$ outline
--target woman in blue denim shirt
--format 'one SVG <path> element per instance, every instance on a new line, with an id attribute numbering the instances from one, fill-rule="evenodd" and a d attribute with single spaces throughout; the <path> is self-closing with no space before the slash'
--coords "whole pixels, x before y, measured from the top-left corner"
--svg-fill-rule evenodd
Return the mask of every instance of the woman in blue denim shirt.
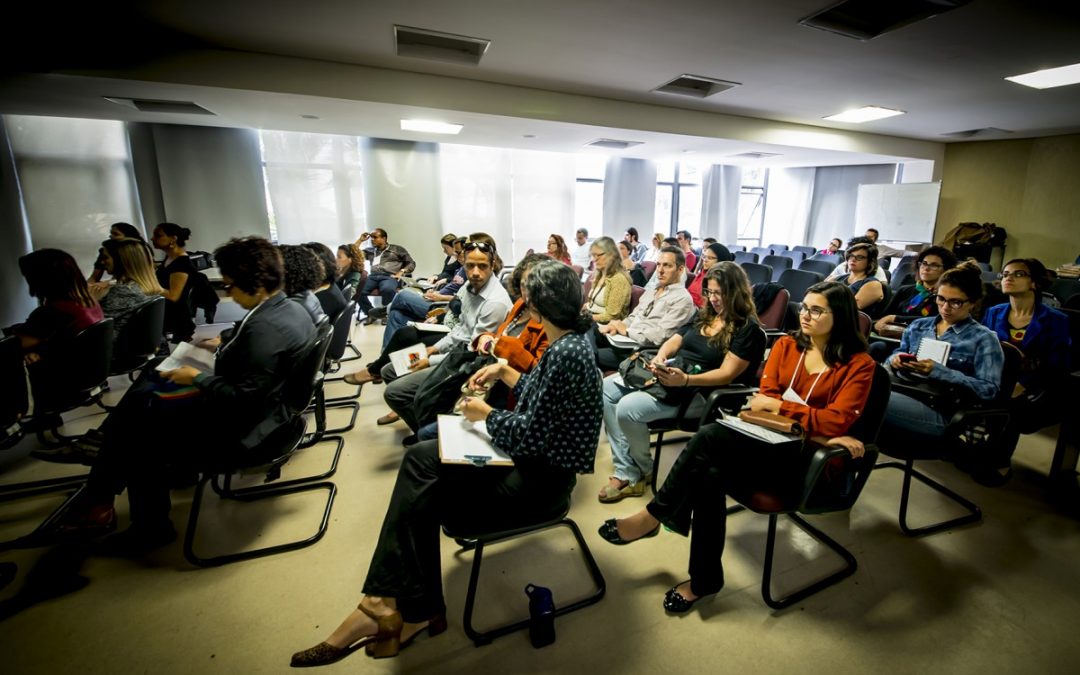
<path id="1" fill-rule="evenodd" d="M 996 334 L 970 317 L 973 309 L 982 297 L 981 271 L 975 263 L 966 262 L 942 275 L 937 287 L 935 300 L 939 313 L 939 317 L 925 317 L 913 321 L 903 334 L 900 347 L 886 363 L 894 372 L 925 377 L 932 381 L 949 384 L 967 389 L 978 399 L 989 401 L 998 397 L 1004 363 L 1004 353 Z M 889 400 L 881 438 L 894 438 L 905 444 L 914 444 L 941 437 L 948 421 L 940 412 L 913 398 L 894 391 Z M 929 359 L 903 360 L 900 354 L 915 354 L 922 339 L 940 340 L 951 344 L 946 366 Z"/>

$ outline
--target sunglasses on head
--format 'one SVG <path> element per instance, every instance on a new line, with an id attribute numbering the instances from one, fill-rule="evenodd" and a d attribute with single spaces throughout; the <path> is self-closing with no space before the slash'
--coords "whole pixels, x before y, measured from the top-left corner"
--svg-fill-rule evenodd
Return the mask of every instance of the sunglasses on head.
<path id="1" fill-rule="evenodd" d="M 463 247 L 465 251 L 478 250 L 485 253 L 489 253 L 493 251 L 494 247 L 484 242 L 468 242 Z"/>

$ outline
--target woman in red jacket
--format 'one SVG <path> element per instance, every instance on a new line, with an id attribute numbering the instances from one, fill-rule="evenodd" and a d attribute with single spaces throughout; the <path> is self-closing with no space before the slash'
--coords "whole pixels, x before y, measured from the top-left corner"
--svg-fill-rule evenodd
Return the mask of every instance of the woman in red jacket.
<path id="1" fill-rule="evenodd" d="M 724 586 L 721 559 L 724 545 L 726 518 L 725 495 L 732 486 L 774 486 L 802 480 L 806 462 L 801 453 L 801 441 L 768 444 L 717 423 L 705 426 L 693 437 L 672 468 L 661 489 L 645 509 L 625 519 L 605 521 L 599 534 L 611 543 L 622 545 L 658 534 L 662 523 L 673 531 L 691 537 L 689 569 L 690 579 L 669 589 L 663 603 L 667 612 L 687 612 L 699 598 L 718 592 Z M 797 420 L 809 436 L 830 437 L 829 444 L 846 447 L 855 458 L 863 455 L 863 444 L 845 433 L 863 411 L 869 392 L 875 366 L 859 328 L 855 298 L 847 287 L 835 282 L 823 282 L 809 288 L 799 311 L 801 330 L 776 342 L 766 364 L 758 393 L 750 401 L 751 410 L 777 413 Z"/>

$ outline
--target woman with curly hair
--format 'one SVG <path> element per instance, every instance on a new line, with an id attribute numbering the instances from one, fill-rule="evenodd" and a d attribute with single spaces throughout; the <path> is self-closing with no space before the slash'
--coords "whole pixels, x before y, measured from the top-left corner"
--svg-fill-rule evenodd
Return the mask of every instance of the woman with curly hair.
<path id="1" fill-rule="evenodd" d="M 547 244 L 547 255 L 552 258 L 567 265 L 571 265 L 571 261 L 568 249 L 562 236 L 555 234 L 550 234 Z"/>

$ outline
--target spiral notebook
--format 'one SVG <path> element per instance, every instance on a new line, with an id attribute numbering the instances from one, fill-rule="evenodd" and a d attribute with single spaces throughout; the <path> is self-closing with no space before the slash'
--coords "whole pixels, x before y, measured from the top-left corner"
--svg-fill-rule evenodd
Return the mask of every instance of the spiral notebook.
<path id="1" fill-rule="evenodd" d="M 926 338 L 920 340 L 916 356 L 918 360 L 931 360 L 942 365 L 947 365 L 947 361 L 951 348 L 951 344 L 944 341 Z"/>

